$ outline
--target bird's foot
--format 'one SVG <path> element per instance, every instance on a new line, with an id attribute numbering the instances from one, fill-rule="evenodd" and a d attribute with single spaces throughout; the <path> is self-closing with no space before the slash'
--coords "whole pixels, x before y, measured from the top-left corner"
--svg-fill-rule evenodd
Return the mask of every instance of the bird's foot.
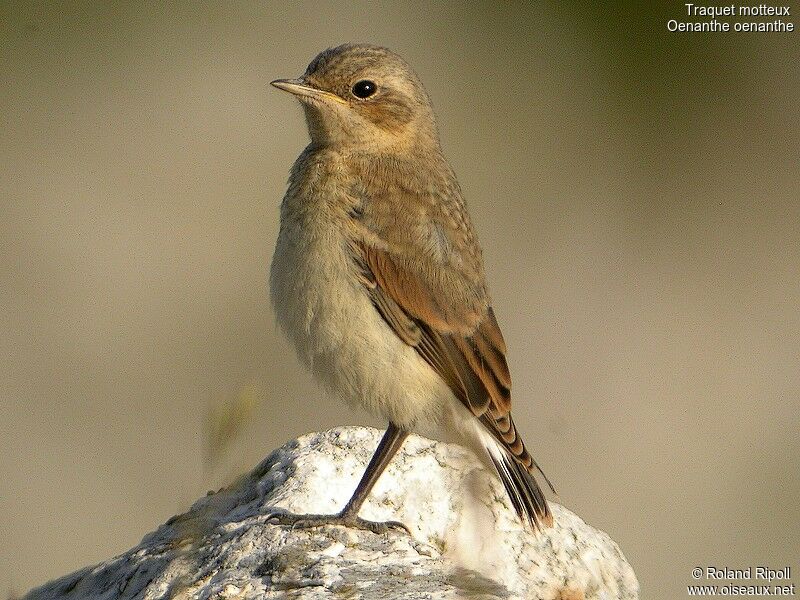
<path id="1" fill-rule="evenodd" d="M 288 526 L 292 529 L 303 529 L 331 525 L 335 525 L 365 530 L 378 534 L 384 534 L 391 530 L 401 530 L 410 535 L 410 530 L 403 524 L 397 521 L 371 521 L 361 518 L 354 514 L 344 512 L 330 515 L 308 514 L 295 514 L 281 511 L 269 513 L 267 517 L 267 523 Z"/>

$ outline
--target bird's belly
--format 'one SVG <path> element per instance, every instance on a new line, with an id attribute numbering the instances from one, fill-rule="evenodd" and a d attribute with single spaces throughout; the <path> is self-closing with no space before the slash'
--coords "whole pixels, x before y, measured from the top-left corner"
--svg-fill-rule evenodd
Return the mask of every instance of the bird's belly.
<path id="1" fill-rule="evenodd" d="M 324 385 L 352 405 L 359 406 L 404 428 L 416 430 L 427 430 L 437 425 L 455 399 L 448 387 L 414 349 L 403 342 L 384 321 L 372 304 L 363 285 L 358 279 L 344 237 L 334 226 L 282 227 L 271 268 L 271 295 L 278 322 L 295 345 L 301 359 Z"/>

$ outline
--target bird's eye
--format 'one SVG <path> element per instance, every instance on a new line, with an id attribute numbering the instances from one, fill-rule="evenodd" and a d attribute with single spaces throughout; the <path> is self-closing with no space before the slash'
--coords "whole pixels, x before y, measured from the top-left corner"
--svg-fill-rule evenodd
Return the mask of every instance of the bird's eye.
<path id="1" fill-rule="evenodd" d="M 360 80 L 353 85 L 352 90 L 353 95 L 359 98 L 364 99 L 369 97 L 373 95 L 377 90 L 377 85 L 373 81 L 367 80 Z"/>

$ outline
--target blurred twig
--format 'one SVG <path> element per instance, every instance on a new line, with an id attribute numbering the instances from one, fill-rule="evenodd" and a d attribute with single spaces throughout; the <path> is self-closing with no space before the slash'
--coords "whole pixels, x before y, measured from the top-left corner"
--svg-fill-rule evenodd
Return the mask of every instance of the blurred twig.
<path id="1" fill-rule="evenodd" d="M 206 421 L 204 462 L 207 469 L 211 470 L 218 465 L 227 450 L 249 423 L 262 395 L 260 388 L 253 383 L 242 387 L 234 397 L 222 401 L 209 408 Z"/>

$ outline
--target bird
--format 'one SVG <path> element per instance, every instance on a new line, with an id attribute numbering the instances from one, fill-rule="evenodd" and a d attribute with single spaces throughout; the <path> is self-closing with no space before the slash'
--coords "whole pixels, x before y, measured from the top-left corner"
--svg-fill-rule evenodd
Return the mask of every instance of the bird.
<path id="1" fill-rule="evenodd" d="M 294 345 L 301 361 L 325 388 L 346 402 L 387 420 L 387 428 L 350 500 L 339 513 L 328 515 L 272 512 L 270 522 L 300 527 L 338 524 L 381 533 L 393 528 L 409 529 L 398 521 L 369 521 L 357 515 L 374 485 L 411 431 L 457 442 L 471 450 L 483 464 L 497 474 L 522 525 L 536 531 L 553 525 L 553 514 L 536 477 L 541 476 L 555 494 L 555 489 L 527 450 L 511 416 L 511 379 L 506 357 L 507 348 L 490 299 L 480 245 L 455 174 L 443 154 L 431 100 L 420 79 L 405 60 L 385 47 L 369 44 L 344 44 L 318 53 L 300 78 L 274 80 L 270 84 L 297 97 L 304 110 L 310 141 L 292 167 L 280 211 L 280 226 L 270 271 L 270 296 L 278 324 Z"/>

